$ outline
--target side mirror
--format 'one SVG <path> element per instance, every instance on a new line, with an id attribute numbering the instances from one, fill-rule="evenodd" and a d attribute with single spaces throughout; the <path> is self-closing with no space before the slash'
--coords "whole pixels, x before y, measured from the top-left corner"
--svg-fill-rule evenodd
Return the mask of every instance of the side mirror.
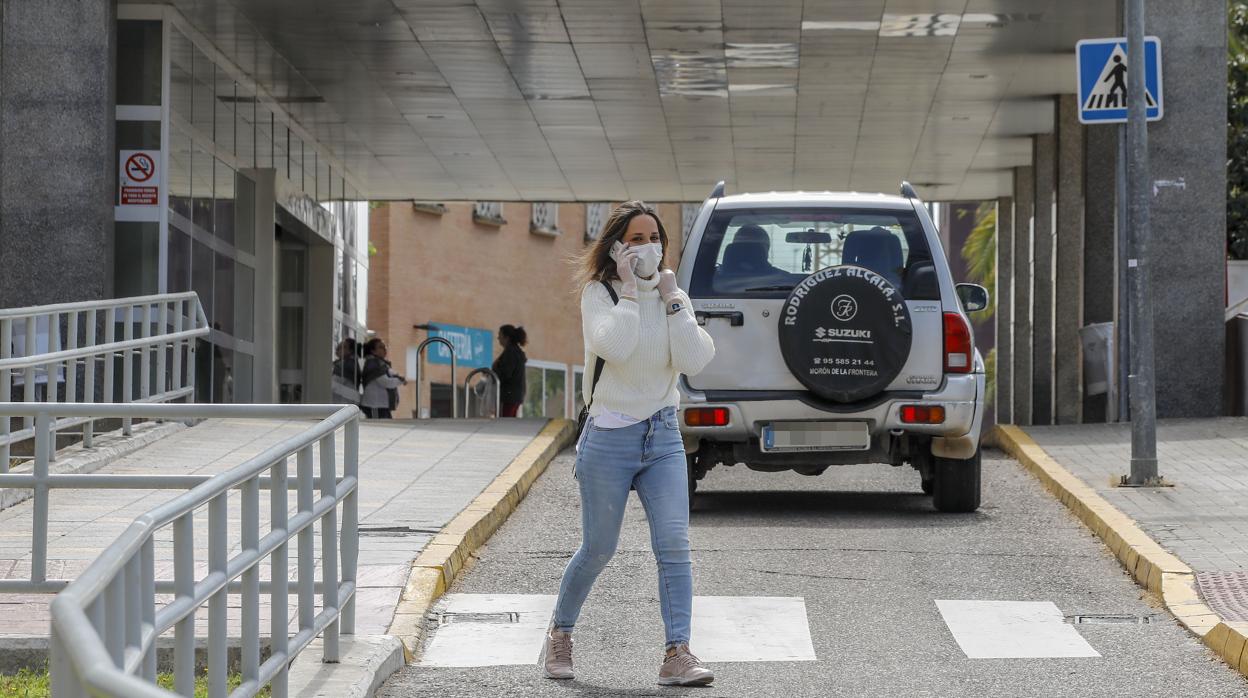
<path id="1" fill-rule="evenodd" d="M 989 295 L 987 289 L 980 285 L 968 283 L 964 283 L 956 285 L 956 291 L 963 307 L 966 312 L 975 312 L 983 310 L 987 308 L 989 304 Z"/>

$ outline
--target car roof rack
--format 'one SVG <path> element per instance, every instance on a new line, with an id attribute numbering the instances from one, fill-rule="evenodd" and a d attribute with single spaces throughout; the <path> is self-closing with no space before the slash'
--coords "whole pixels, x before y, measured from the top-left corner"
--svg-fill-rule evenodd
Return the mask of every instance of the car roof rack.
<path id="1" fill-rule="evenodd" d="M 707 198 L 710 199 L 717 199 L 724 196 L 725 185 L 725 181 L 719 180 L 715 185 Z"/>
<path id="2" fill-rule="evenodd" d="M 901 197 L 902 196 L 908 199 L 918 199 L 920 198 L 911 184 L 907 181 L 902 180 L 900 188 Z"/>

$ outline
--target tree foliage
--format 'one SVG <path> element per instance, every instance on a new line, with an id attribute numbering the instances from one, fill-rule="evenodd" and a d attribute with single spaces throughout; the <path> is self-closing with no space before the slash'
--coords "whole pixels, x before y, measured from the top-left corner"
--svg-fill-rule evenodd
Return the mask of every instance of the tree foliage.
<path id="1" fill-rule="evenodd" d="M 964 243 L 960 253 L 967 266 L 967 276 L 970 281 L 980 284 L 989 290 L 989 305 L 984 311 L 975 314 L 973 318 L 976 324 L 984 324 L 993 320 L 997 309 L 996 286 L 997 271 L 996 267 L 997 253 L 997 207 L 995 202 L 982 202 L 975 212 L 975 226 Z M 995 395 L 996 377 L 996 349 L 994 348 L 984 357 L 987 382 L 986 394 L 990 405 Z"/>
<path id="2" fill-rule="evenodd" d="M 1233 258 L 1248 259 L 1248 3 L 1233 1 L 1228 3 L 1228 112 L 1227 143 L 1228 149 L 1227 236 L 1228 252 Z"/>

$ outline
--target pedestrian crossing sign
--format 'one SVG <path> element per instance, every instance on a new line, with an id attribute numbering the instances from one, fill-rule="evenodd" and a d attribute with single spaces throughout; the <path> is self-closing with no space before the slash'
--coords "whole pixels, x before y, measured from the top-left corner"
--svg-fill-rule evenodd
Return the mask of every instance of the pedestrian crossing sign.
<path id="1" fill-rule="evenodd" d="M 1128 79 L 1127 40 L 1123 38 L 1103 38 L 1078 41 L 1076 50 L 1078 84 L 1080 104 L 1080 122 L 1085 123 L 1125 123 L 1127 119 L 1127 99 Z M 1148 121 L 1156 121 L 1162 117 L 1164 109 L 1162 83 L 1160 39 L 1145 36 L 1144 55 L 1146 112 Z"/>

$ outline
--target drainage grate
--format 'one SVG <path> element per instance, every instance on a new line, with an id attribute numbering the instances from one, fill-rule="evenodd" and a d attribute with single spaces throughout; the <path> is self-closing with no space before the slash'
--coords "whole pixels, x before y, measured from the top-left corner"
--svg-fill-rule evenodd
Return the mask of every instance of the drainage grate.
<path id="1" fill-rule="evenodd" d="M 1236 622 L 1248 622 L 1248 572 L 1201 572 L 1196 574 L 1197 588 L 1202 599 L 1225 620 Z"/>
<path id="2" fill-rule="evenodd" d="M 434 535 L 440 532 L 436 529 L 414 528 L 407 526 L 360 526 L 358 530 L 360 536 L 381 537 L 400 537 L 416 535 Z"/>
<path id="3" fill-rule="evenodd" d="M 1067 623 L 1074 624 L 1119 624 L 1132 625 L 1149 624 L 1155 622 L 1156 616 L 1150 615 L 1110 614 L 1069 615 L 1065 619 Z"/>
<path id="4" fill-rule="evenodd" d="M 439 614 L 438 619 L 439 624 L 444 625 L 452 623 L 483 623 L 498 624 L 519 623 L 519 612 L 497 612 L 493 613 L 483 612 L 449 612 Z"/>

